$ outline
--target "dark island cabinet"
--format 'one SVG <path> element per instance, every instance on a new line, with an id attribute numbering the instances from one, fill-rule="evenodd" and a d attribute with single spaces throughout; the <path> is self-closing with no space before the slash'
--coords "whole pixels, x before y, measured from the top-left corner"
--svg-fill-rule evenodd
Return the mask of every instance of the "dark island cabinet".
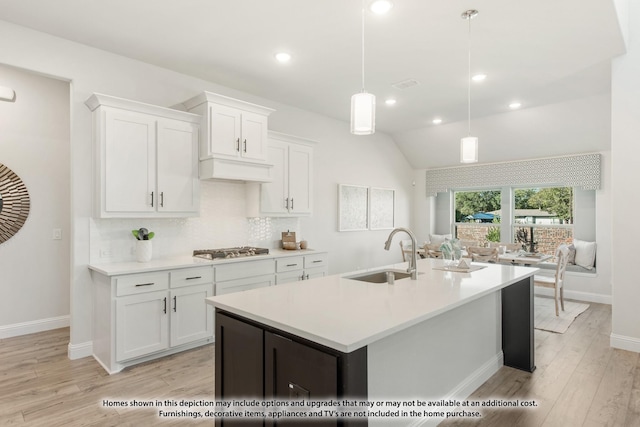
<path id="1" fill-rule="evenodd" d="M 215 390 L 216 400 L 230 400 L 242 398 L 253 398 L 271 400 L 314 401 L 352 399 L 364 400 L 367 396 L 367 355 L 365 347 L 350 353 L 344 353 L 233 314 L 216 309 Z M 216 426 L 290 426 L 303 424 L 321 427 L 340 427 L 367 426 L 367 419 L 315 418 L 313 422 L 300 419 L 276 420 L 267 417 L 265 421 L 258 419 L 243 420 L 235 419 L 216 420 Z"/>

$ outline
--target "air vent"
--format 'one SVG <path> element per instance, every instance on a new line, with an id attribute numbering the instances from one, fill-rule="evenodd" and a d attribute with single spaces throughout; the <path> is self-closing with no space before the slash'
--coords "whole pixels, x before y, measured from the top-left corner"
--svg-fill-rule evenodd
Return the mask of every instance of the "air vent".
<path id="1" fill-rule="evenodd" d="M 402 90 L 415 86 L 419 85 L 418 81 L 414 79 L 407 79 L 403 81 L 402 81 L 392 84 L 392 87 Z"/>

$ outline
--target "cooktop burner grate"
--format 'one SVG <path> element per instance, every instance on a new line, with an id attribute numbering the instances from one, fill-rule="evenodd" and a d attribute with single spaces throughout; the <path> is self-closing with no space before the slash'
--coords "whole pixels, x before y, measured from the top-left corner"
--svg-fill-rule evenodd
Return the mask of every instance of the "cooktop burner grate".
<path id="1" fill-rule="evenodd" d="M 269 249 L 265 248 L 259 248 L 247 246 L 240 247 L 236 247 L 216 249 L 194 250 L 193 252 L 193 256 L 212 260 L 215 259 L 220 259 L 244 257 L 267 254 L 269 253 Z"/>

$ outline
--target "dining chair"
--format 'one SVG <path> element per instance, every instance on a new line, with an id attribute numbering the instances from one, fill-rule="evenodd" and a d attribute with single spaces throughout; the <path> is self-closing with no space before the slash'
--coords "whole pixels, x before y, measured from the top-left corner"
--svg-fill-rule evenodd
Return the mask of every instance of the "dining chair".
<path id="1" fill-rule="evenodd" d="M 411 254 L 412 248 L 412 241 L 410 240 L 401 240 L 399 243 L 401 250 L 403 262 L 404 262 L 408 261 L 407 256 Z"/>
<path id="2" fill-rule="evenodd" d="M 498 262 L 498 254 L 499 250 L 497 247 L 493 248 L 487 248 L 481 247 L 473 246 L 467 248 L 467 251 L 471 257 L 472 261 L 486 262 L 490 262 L 494 263 Z"/>
<path id="3" fill-rule="evenodd" d="M 426 257 L 431 258 L 442 258 L 442 252 L 440 249 L 441 244 L 425 244 L 424 246 L 424 250 Z"/>
<path id="4" fill-rule="evenodd" d="M 569 247 L 565 244 L 561 244 L 556 251 L 557 264 L 555 273 L 553 277 L 538 275 L 534 275 L 534 286 L 537 286 L 549 288 L 553 288 L 554 292 L 555 310 L 556 316 L 559 316 L 558 300 L 559 300 L 562 311 L 564 311 L 564 302 L 563 293 L 564 277 L 569 256 Z"/>

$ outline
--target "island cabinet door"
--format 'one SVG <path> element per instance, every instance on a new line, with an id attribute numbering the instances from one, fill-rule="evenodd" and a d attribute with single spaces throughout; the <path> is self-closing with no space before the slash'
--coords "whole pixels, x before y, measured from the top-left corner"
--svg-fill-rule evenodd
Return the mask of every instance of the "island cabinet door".
<path id="1" fill-rule="evenodd" d="M 265 399 L 292 400 L 296 401 L 307 400 L 323 400 L 327 399 L 336 400 L 338 396 L 338 357 L 284 337 L 271 332 L 265 332 Z M 265 426 L 282 425 L 300 425 L 300 420 L 275 421 L 267 418 Z M 321 421 L 315 421 L 313 426 L 338 426 L 338 419 L 326 418 Z"/>
<path id="2" fill-rule="evenodd" d="M 262 329 L 217 312 L 215 321 L 216 333 L 215 358 L 215 394 L 216 400 L 229 400 L 243 398 L 249 398 L 262 399 L 264 394 L 264 380 L 263 357 L 264 333 Z M 263 420 L 259 418 L 242 420 L 236 419 L 224 419 L 216 418 L 215 426 L 263 426 Z"/>

